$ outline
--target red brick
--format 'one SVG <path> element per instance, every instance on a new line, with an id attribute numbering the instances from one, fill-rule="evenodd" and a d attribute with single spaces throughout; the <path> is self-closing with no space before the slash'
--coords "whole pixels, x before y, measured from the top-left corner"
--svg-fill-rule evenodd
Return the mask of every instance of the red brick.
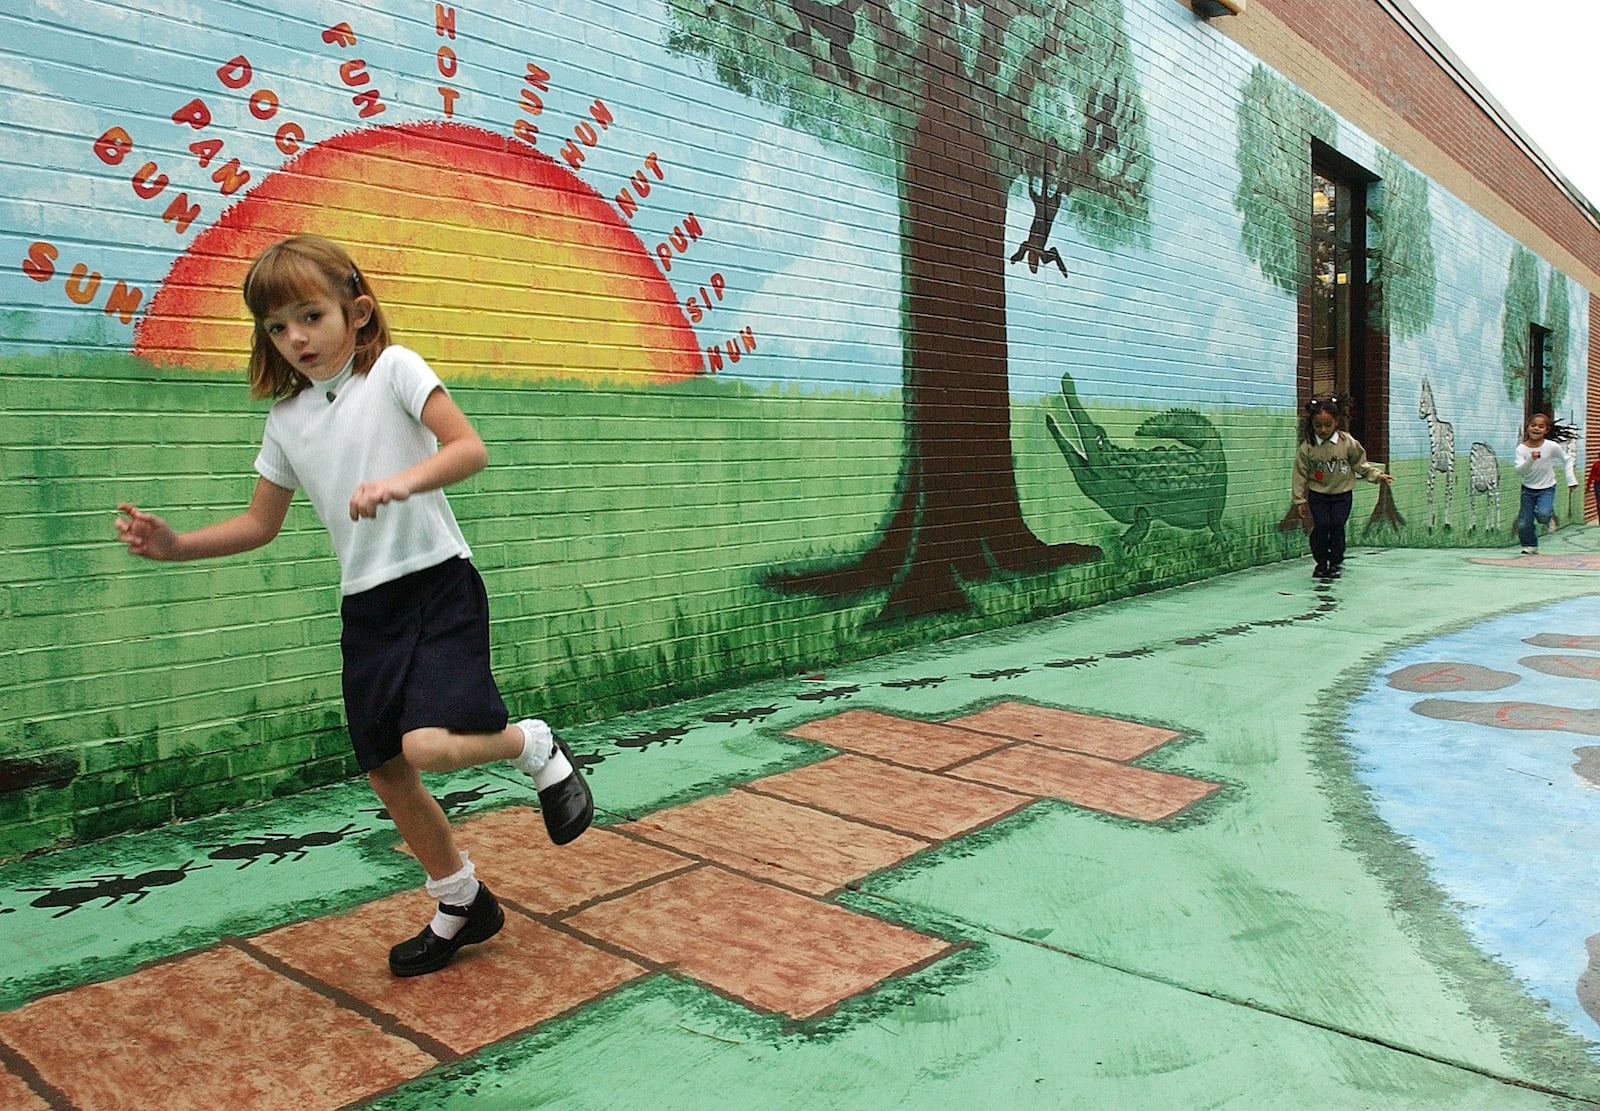
<path id="1" fill-rule="evenodd" d="M 1014 790 L 1026 790 L 1111 814 L 1154 822 L 1171 817 L 1217 789 L 1217 784 L 1190 777 L 1146 769 L 1085 755 L 1029 745 L 1020 745 L 983 758 L 955 771 L 954 775 Z"/>
<path id="2" fill-rule="evenodd" d="M 929 842 L 859 824 L 807 807 L 741 790 L 661 811 L 623 827 L 651 840 L 753 876 L 816 895 L 826 894 L 851 881 L 890 866 L 927 847 Z"/>
<path id="3" fill-rule="evenodd" d="M 815 1016 L 897 974 L 928 963 L 948 951 L 948 943 L 825 903 L 707 866 L 584 910 L 569 921 L 575 928 L 656 964 L 671 967 L 753 1007 L 798 1018 Z"/>
<path id="4" fill-rule="evenodd" d="M 1119 719 L 1018 702 L 1005 702 L 969 716 L 952 720 L 947 724 L 1050 747 L 1077 751 L 1119 761 L 1133 760 L 1180 736 L 1178 732 Z"/>
<path id="5" fill-rule="evenodd" d="M 958 836 L 998 818 L 1030 802 L 1032 797 L 913 770 L 854 755 L 844 755 L 760 780 L 751 786 L 763 792 L 915 836 L 939 841 Z"/>
<path id="6" fill-rule="evenodd" d="M 874 711 L 852 710 L 824 719 L 807 723 L 789 731 L 787 735 L 819 742 L 841 750 L 859 753 L 929 771 L 941 770 L 1003 745 L 1004 741 L 945 725 L 902 718 Z"/>

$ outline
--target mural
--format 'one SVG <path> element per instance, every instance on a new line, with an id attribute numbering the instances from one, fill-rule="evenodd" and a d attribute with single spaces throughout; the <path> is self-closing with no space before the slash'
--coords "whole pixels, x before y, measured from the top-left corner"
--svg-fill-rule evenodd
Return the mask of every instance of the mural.
<path id="1" fill-rule="evenodd" d="M 1451 423 L 1440 419 L 1429 382 L 1423 378 L 1418 409 L 1418 418 L 1427 422 L 1429 441 L 1429 462 L 1426 487 L 1428 510 L 1428 528 L 1433 529 L 1437 521 L 1434 499 L 1435 478 L 1442 474 L 1444 478 L 1444 494 L 1443 527 L 1450 528 L 1449 513 L 1454 490 L 1456 457 L 1454 427 Z"/>
<path id="2" fill-rule="evenodd" d="M 494 465 L 451 497 L 496 601 L 493 651 L 508 694 L 562 721 L 621 832 L 595 830 L 619 855 L 692 854 L 520 917 L 630 967 L 491 1035 L 593 1021 L 601 1062 L 639 999 L 673 1004 L 657 1060 L 682 1061 L 680 998 L 733 1015 L 725 1057 L 770 1080 L 765 1052 L 822 1053 L 831 1037 L 866 1037 L 856 1058 L 922 1066 L 949 1048 L 959 989 L 971 1014 L 1058 1014 L 1078 999 L 1032 969 L 1065 956 L 1110 1014 L 1147 985 L 1166 1040 L 1195 1031 L 1213 1062 L 1214 1021 L 1279 1021 L 1325 1065 L 1333 1035 L 1416 1062 L 1473 1062 L 1474 1080 L 1518 1079 L 1495 1040 L 1546 1003 L 1585 1058 L 1600 1041 L 1600 915 L 1585 855 L 1600 776 L 1587 683 L 1600 676 L 1600 602 L 1543 603 L 1600 558 L 1551 553 L 1508 569 L 1431 551 L 1423 569 L 1308 587 L 1302 570 L 1220 575 L 1301 555 L 1302 541 L 1278 529 L 1294 449 L 1300 328 L 1314 230 L 1305 179 L 1314 142 L 1371 171 L 1369 339 L 1385 353 L 1393 497 L 1361 489 L 1370 543 L 1513 548 L 1499 509 L 1504 466 L 1527 395 L 1530 327 L 1546 329 L 1546 394 L 1580 422 L 1590 322 L 1582 287 L 1457 197 L 1175 0 L 762 0 L 618 2 L 479 0 L 388 8 L 154 0 L 136 8 L 21 0 L 1 138 L 0 586 L 0 860 L 24 856 L 0 892 L 7 925 L 53 938 L 0 980 L 0 1011 L 81 983 L 164 974 L 195 946 L 288 968 L 296 929 L 342 917 L 317 973 L 336 985 L 376 906 L 413 881 L 384 812 L 352 806 L 333 631 L 335 567 L 302 503 L 267 558 L 145 573 L 110 541 L 110 507 L 132 495 L 186 523 L 241 502 L 263 415 L 246 397 L 240 274 L 261 246 L 302 229 L 347 241 L 377 282 L 398 338 L 423 352 L 485 435 Z M 843 926 L 827 953 L 854 961 L 865 929 L 906 947 L 845 993 L 787 1005 L 724 979 L 718 944 L 751 934 L 740 912 L 781 886 L 734 873 L 760 865 L 819 882 L 808 848 L 887 846 L 785 903 Z M 531 847 L 527 784 L 475 772 L 438 781 L 441 806 L 521 850 L 524 910 L 552 872 Z M 643 902 L 681 892 L 726 932 L 687 929 L 675 910 L 651 922 L 647 949 L 623 942 Z M 1195 1072 L 1152 1060 L 1143 1028 L 1122 1061 L 1129 1084 Z M 1442 935 L 1517 985 L 1458 985 Z M 1456 1053 L 1439 1028 L 1466 1028 L 1509 998 L 1514 1015 L 1469 1032 L 1482 1053 Z M 767 932 L 762 974 L 789 959 L 803 926 Z M 148 852 L 106 842 L 33 852 L 143 826 Z M 24 1013 L 0 1032 L 71 1047 Z M 1336 1050 L 1343 1074 L 1405 1084 Z M 759 820 L 788 805 L 814 810 L 803 828 Z M 694 976 L 664 940 L 710 952 Z M 1023 1104 L 1038 1074 L 1005 1058 Z M 1221 675 L 1248 703 L 1206 697 Z M 994 1074 L 950 1069 L 977 1092 Z"/>
<path id="3" fill-rule="evenodd" d="M 1379 148 L 1374 162 L 1380 179 L 1370 213 L 1376 246 L 1372 263 L 1372 298 L 1377 319 L 1374 323 L 1383 333 L 1385 344 L 1395 344 L 1424 333 L 1435 318 L 1438 283 L 1429 181 L 1389 151 Z"/>
<path id="4" fill-rule="evenodd" d="M 1587 838 L 1575 834 L 1600 819 L 1593 739 L 1600 727 L 1587 686 L 1600 676 L 1600 639 L 1577 632 L 1600 620 L 1600 601 L 1588 596 L 1497 618 L 1411 647 L 1383 661 L 1372 684 L 1357 697 L 1347 721 L 1356 766 L 1380 818 L 1415 849 L 1484 952 L 1495 955 L 1570 1028 L 1591 1042 L 1600 1041 L 1600 996 L 1592 953 L 1600 921 Z"/>
<path id="5" fill-rule="evenodd" d="M 369 128 L 336 135 L 297 155 L 254 187 L 199 236 L 171 269 L 135 328 L 134 352 L 159 364 L 232 371 L 249 345 L 250 323 L 240 317 L 238 291 L 250 263 L 262 249 L 304 227 L 308 209 L 320 209 L 318 224 L 340 241 L 366 245 L 357 255 L 370 272 L 383 275 L 382 292 L 412 332 L 445 339 L 442 362 L 479 367 L 493 377 L 558 377 L 640 385 L 668 383 L 703 372 L 706 362 L 684 310 L 658 263 L 609 201 L 550 156 L 521 142 L 460 123 L 434 122 Z M 473 279 L 460 302 L 433 299 L 462 288 L 448 278 L 469 250 Z M 560 329 L 582 328 L 584 343 L 563 343 Z M 465 312 L 482 324 L 466 331 L 451 321 Z"/>
<path id="6" fill-rule="evenodd" d="M 1440 419 L 1429 380 L 1423 377 L 1417 415 L 1427 424 L 1429 440 L 1428 470 L 1426 483 L 1429 529 L 1433 529 L 1438 521 L 1434 500 L 1435 480 L 1440 474 L 1444 478 L 1442 528 L 1450 529 L 1450 510 L 1455 484 L 1457 459 L 1453 423 Z M 1475 441 L 1469 448 L 1469 531 L 1476 530 L 1478 522 L 1477 499 L 1481 494 L 1486 500 L 1486 529 L 1500 528 L 1500 478 L 1498 457 L 1490 445 Z"/>
<path id="7" fill-rule="evenodd" d="M 527 784 L 476 770 L 450 777 L 445 802 L 470 845 L 512 852 L 513 932 L 460 964 L 465 984 L 497 987 L 515 1003 L 484 1018 L 480 992 L 419 996 L 361 968 L 382 963 L 382 924 L 403 908 L 426 908 L 386 827 L 349 818 L 358 784 L 18 862 L 0 879 L 0 913 L 21 937 L 48 926 L 53 943 L 21 947 L 0 981 L 0 1035 L 26 1086 L 80 1097 L 105 1071 L 83 1068 L 63 1007 L 97 1045 L 139 1037 L 116 1023 L 82 1026 L 86 1012 L 151 1020 L 151 999 L 182 1002 L 157 1014 L 161 1036 L 285 1089 L 308 1059 L 280 1048 L 306 1024 L 305 998 L 272 989 L 283 977 L 333 1000 L 337 1033 L 392 1016 L 425 1051 L 402 1071 L 317 1085 L 323 1105 L 472 1106 L 493 1092 L 524 1105 L 553 1087 L 582 1092 L 622 1035 L 663 1066 L 635 1085 L 644 1101 L 690 1059 L 687 1087 L 717 1075 L 721 1091 L 809 1090 L 846 1055 L 907 1066 L 851 1084 L 869 1093 L 1013 1090 L 1023 1106 L 1050 1082 L 1054 1103 L 1118 1087 L 1126 1060 L 1132 1088 L 1170 1083 L 1174 1107 L 1237 1084 L 1237 1054 L 1202 1075 L 1228 1015 L 1246 1015 L 1255 1036 L 1223 1040 L 1295 1055 L 1292 1085 L 1325 1084 L 1330 1105 L 1391 1097 L 1397 1073 L 1329 1067 L 1328 1040 L 1396 1068 L 1424 1062 L 1407 1087 L 1426 1102 L 1459 1105 L 1463 1077 L 1497 1107 L 1514 1085 L 1539 1084 L 1583 1100 L 1596 1093 L 1593 972 L 1573 961 L 1572 922 L 1593 910 L 1573 831 L 1587 804 L 1550 780 L 1550 741 L 1600 730 L 1580 701 L 1600 640 L 1563 632 L 1596 616 L 1579 604 L 1494 619 L 1495 635 L 1412 644 L 1413 632 L 1555 589 L 1578 592 L 1575 576 L 1532 576 L 1432 553 L 1374 553 L 1358 593 L 1275 568 L 844 668 L 831 677 L 780 681 L 579 731 L 608 799 L 626 799 L 594 850 L 605 865 L 550 883 L 549 849 L 530 836 Z M 1357 779 L 1421 829 L 1418 855 L 1351 811 L 1365 803 Z M 1191 1068 L 1147 1067 L 1151 1039 L 1198 1028 Z M 1508 915 L 1529 935 L 1513 980 L 1509 950 L 1488 944 L 1463 956 L 1466 931 L 1501 933 Z M 569 968 L 556 992 L 520 958 L 532 945 L 561 946 Z M 1493 734 L 1491 746 L 1430 729 L 1437 705 Z M 985 1040 L 997 1006 L 1016 1006 L 1019 984 L 1031 992 L 1025 1025 Z M 289 1036 L 227 1039 L 247 1013 L 282 1018 Z M 115 1077 L 123 1090 L 165 1094 L 170 1071 L 136 1068 Z M 1095 1049 L 1069 1086 L 1052 1068 L 1064 1039 Z M 1433 855 L 1440 807 L 1489 831 L 1443 822 L 1464 851 Z M 1465 581 L 1456 591 L 1417 591 L 1417 573 L 1450 569 Z M 961 1069 L 928 1071 L 941 1046 L 964 1032 Z M 1092 711 L 1040 700 L 1067 678 Z M 1361 744 L 1360 766 L 1322 762 L 1319 792 L 1312 762 Z M 1570 779 L 1593 782 L 1593 752 L 1580 744 Z M 1556 1008 L 1545 1005 L 1543 956 L 1555 956 Z M 1419 859 L 1456 884 L 1442 895 L 1420 877 Z M 1291 666 L 1311 638 L 1325 670 Z M 312 1040 L 322 1063 L 344 1052 L 329 1034 Z M 1403 615 L 1353 637 L 1369 612 Z M 1364 690 L 1327 684 L 1356 667 Z M 1265 1056 L 1250 1077 L 1284 1075 Z M 1013 1044 L 1037 1053 L 1019 1073 Z M 847 835 L 795 839 L 796 827 Z"/>
<path id="8" fill-rule="evenodd" d="M 1486 529 L 1499 529 L 1501 521 L 1500 496 L 1500 473 L 1498 457 L 1490 446 L 1481 442 L 1471 444 L 1469 460 L 1469 509 L 1471 517 L 1469 528 L 1475 529 L 1477 524 L 1477 496 L 1485 495 Z"/>
<path id="9" fill-rule="evenodd" d="M 1516 424 L 1500 369 L 1505 317 L 1551 320 L 1552 388 L 1565 411 L 1581 412 L 1572 364 L 1587 344 L 1587 303 L 1559 272 L 1241 47 L 1169 0 L 1035 0 L 1011 5 L 638 1 L 623 19 L 595 27 L 584 5 L 498 0 L 350 14 L 295 2 L 283 11 L 159 4 L 96 14 L 26 0 L 16 49 L 32 64 L 0 93 L 18 126 L 0 149 L 8 183 L 0 201 L 0 376 L 12 439 L 0 533 L 13 677 L 0 684 L 0 854 L 233 806 L 348 775 L 325 596 L 334 577 L 325 544 L 297 507 L 268 557 L 199 568 L 162 583 L 119 560 L 106 532 L 106 508 L 133 495 L 189 524 L 242 501 L 262 421 L 241 383 L 249 330 L 236 290 L 247 259 L 282 234 L 309 229 L 348 242 L 381 290 L 396 336 L 435 365 L 490 444 L 492 467 L 460 492 L 457 510 L 496 596 L 496 667 L 510 693 L 581 720 L 1097 603 L 1301 553 L 1278 526 L 1293 447 L 1306 152 L 1314 139 L 1373 170 L 1374 322 L 1390 346 L 1391 397 L 1417 398 L 1428 380 L 1471 459 L 1435 457 L 1425 418 L 1390 428 L 1400 505 L 1375 506 L 1379 543 L 1445 542 L 1401 514 L 1432 509 L 1427 479 L 1463 472 L 1498 515 L 1499 448 Z"/>
<path id="10" fill-rule="evenodd" d="M 963 583 L 981 581 L 995 572 L 1045 569 L 1100 558 L 1093 544 L 1041 541 L 1024 519 L 1010 464 L 1012 448 L 1003 242 L 1009 187 L 1026 177 L 1036 205 L 1034 223 L 1013 261 L 1027 256 L 1032 270 L 1049 257 L 1046 241 L 1061 205 L 1103 242 L 1137 241 L 1149 219 L 1145 191 L 1150 168 L 1143 113 L 1118 2 L 1045 2 L 977 9 L 936 5 L 903 15 L 894 7 L 811 6 L 746 0 L 712 7 L 674 0 L 674 48 L 709 56 L 722 81 L 787 109 L 789 121 L 829 136 L 837 129 L 866 133 L 868 149 L 886 161 L 898 184 L 903 217 L 906 456 L 895 501 L 877 540 L 864 555 L 835 566 L 776 574 L 769 580 L 780 589 L 838 596 L 887 591 L 886 612 L 911 614 L 968 609 Z M 770 36 L 788 14 L 801 17 L 801 29 L 780 42 Z"/>
<path id="11" fill-rule="evenodd" d="M 1243 88 L 1235 153 L 1240 180 L 1233 202 L 1243 218 L 1241 237 L 1243 248 L 1270 281 L 1284 292 L 1297 296 L 1311 273 L 1308 258 L 1310 210 L 1304 199 L 1308 193 L 1308 150 L 1312 137 L 1333 145 L 1339 136 L 1336 119 L 1328 109 L 1263 65 L 1256 65 Z"/>

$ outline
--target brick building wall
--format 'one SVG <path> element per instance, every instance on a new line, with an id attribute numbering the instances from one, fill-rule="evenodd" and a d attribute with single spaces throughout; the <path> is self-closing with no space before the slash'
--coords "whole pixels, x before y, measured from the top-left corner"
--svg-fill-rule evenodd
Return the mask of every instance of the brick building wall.
<path id="1" fill-rule="evenodd" d="M 1434 145 L 1459 167 L 1458 173 L 1441 175 L 1441 183 L 1451 187 L 1465 177 L 1495 192 L 1522 217 L 1579 261 L 1590 279 L 1600 274 L 1600 242 L 1595 215 L 1574 203 L 1570 194 L 1532 162 L 1524 142 L 1504 129 L 1490 113 L 1495 110 L 1440 63 L 1450 64 L 1408 31 L 1406 9 L 1381 3 L 1347 5 L 1303 4 L 1288 0 L 1260 0 L 1259 8 L 1280 22 L 1288 33 L 1317 51 L 1319 68 L 1330 66 L 1371 94 L 1384 107 Z"/>

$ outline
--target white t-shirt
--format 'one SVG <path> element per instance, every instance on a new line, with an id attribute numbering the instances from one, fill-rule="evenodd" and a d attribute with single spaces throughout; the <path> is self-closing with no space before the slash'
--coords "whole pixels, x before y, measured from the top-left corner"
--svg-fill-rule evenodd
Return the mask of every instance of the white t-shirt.
<path id="1" fill-rule="evenodd" d="M 441 488 L 379 506 L 376 518 L 349 520 L 349 500 L 359 483 L 388 477 L 433 455 L 438 442 L 419 419 L 428 396 L 443 383 L 416 352 L 397 345 L 384 349 L 367 375 L 355 375 L 348 365 L 334 380 L 313 384 L 296 395 L 276 402 L 269 412 L 255 470 L 268 481 L 291 490 L 303 488 L 330 536 L 341 567 L 341 594 L 354 594 L 455 557 L 470 557 L 470 551 Z"/>
<path id="2" fill-rule="evenodd" d="M 1556 483 L 1556 466 L 1564 466 L 1568 485 L 1573 487 L 1578 484 L 1573 453 L 1563 444 L 1546 439 L 1540 447 L 1540 458 L 1536 459 L 1532 457 L 1533 450 L 1524 442 L 1519 442 L 1516 448 L 1514 466 L 1522 486 L 1537 490 L 1553 487 Z"/>

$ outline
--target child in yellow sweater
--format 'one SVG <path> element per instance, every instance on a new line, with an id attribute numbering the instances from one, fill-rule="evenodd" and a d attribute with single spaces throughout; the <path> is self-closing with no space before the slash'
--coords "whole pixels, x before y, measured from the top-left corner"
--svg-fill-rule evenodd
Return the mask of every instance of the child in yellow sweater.
<path id="1" fill-rule="evenodd" d="M 1393 480 L 1380 463 L 1369 462 L 1362 444 L 1342 428 L 1341 399 L 1332 396 L 1307 402 L 1292 474 L 1292 503 L 1304 521 L 1310 523 L 1310 547 L 1315 560 L 1314 578 L 1321 580 L 1338 579 L 1346 549 L 1346 526 L 1353 501 L 1352 490 L 1357 478 L 1389 485 Z"/>

